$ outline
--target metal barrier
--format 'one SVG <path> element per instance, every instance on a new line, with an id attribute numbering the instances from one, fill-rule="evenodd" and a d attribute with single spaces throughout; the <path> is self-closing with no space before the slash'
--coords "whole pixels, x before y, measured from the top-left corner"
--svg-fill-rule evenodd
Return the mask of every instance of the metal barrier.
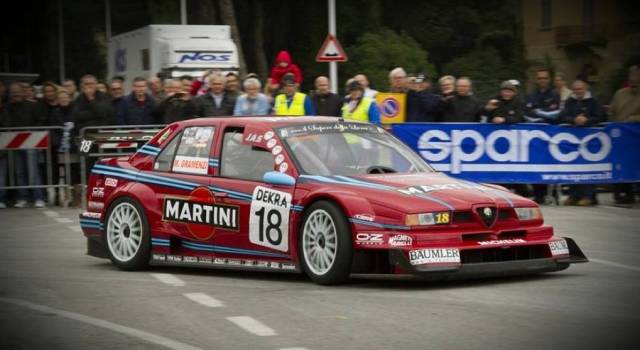
<path id="1" fill-rule="evenodd" d="M 86 127 L 81 129 L 78 136 L 79 140 L 78 147 L 80 155 L 81 186 L 82 200 L 82 206 L 86 207 L 87 201 L 86 196 L 86 192 L 88 176 L 87 166 L 94 164 L 90 161 L 103 158 L 110 157 L 126 156 L 135 153 L 139 147 L 145 144 L 150 140 L 160 131 L 166 126 L 164 125 L 127 125 L 125 126 L 106 126 Z"/>
<path id="2" fill-rule="evenodd" d="M 53 155 L 51 139 L 51 135 L 52 131 L 61 131 L 61 138 L 66 130 L 63 126 L 45 126 L 41 127 L 14 127 L 0 128 L 0 151 L 6 151 L 8 154 L 8 164 L 9 186 L 1 186 L 0 189 L 35 189 L 39 188 L 50 189 L 61 189 L 61 196 L 60 200 L 66 208 L 68 201 L 64 199 L 69 197 L 69 193 L 71 180 L 70 163 L 70 155 L 67 147 L 61 154 L 56 149 L 56 156 L 58 156 L 58 166 L 63 163 L 64 167 L 64 183 L 54 184 L 53 173 Z M 45 184 L 39 185 L 30 184 L 21 186 L 16 185 L 14 152 L 24 150 L 37 150 L 46 152 L 46 180 Z M 48 195 L 50 204 L 53 201 L 53 192 L 49 191 Z M 59 167 L 58 170 L 58 183 L 60 179 Z"/>

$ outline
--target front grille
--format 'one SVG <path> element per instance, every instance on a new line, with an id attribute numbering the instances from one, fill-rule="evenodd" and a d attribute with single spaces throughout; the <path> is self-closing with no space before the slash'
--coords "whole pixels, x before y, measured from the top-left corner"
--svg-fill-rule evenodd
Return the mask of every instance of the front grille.
<path id="1" fill-rule="evenodd" d="M 532 246 L 522 246 L 503 248 L 494 248 L 482 249 L 464 250 L 460 252 L 461 256 L 461 263 L 466 264 L 511 261 L 520 260 L 528 260 L 533 259 L 546 258 L 548 254 L 548 247 L 545 245 L 536 245 Z"/>
<path id="2" fill-rule="evenodd" d="M 455 211 L 453 215 L 453 224 L 456 224 L 469 222 L 473 220 L 472 212 L 468 211 Z"/>
<path id="3" fill-rule="evenodd" d="M 495 239 L 495 238 L 494 234 L 490 233 L 473 233 L 469 234 L 463 234 L 462 237 L 463 241 L 471 241 L 475 242 L 480 241 L 489 241 Z"/>

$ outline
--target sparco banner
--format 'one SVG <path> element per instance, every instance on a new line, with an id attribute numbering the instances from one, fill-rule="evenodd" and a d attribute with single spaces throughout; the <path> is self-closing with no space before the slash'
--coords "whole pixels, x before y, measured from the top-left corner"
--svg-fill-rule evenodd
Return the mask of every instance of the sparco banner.
<path id="1" fill-rule="evenodd" d="M 479 182 L 504 183 L 603 183 L 640 181 L 640 123 L 611 123 L 604 127 L 584 128 L 538 124 L 526 124 L 504 125 L 468 123 L 407 123 L 393 125 L 394 134 L 424 158 L 436 170 L 446 172 L 453 176 Z"/>

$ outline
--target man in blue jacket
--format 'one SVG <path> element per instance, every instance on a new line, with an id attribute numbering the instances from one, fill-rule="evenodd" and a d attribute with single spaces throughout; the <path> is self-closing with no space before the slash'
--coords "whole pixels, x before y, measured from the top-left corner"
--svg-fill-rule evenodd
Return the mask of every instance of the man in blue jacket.
<path id="1" fill-rule="evenodd" d="M 572 84 L 573 93 L 566 102 L 563 110 L 560 115 L 560 122 L 565 123 L 572 124 L 579 127 L 591 126 L 606 121 L 606 115 L 602 106 L 591 94 L 588 90 L 588 83 L 578 80 Z M 591 206 L 596 204 L 595 189 L 594 185 L 574 185 L 570 187 L 569 198 L 563 203 L 566 205 Z"/>
<path id="2" fill-rule="evenodd" d="M 132 84 L 133 90 L 131 94 L 125 98 L 124 124 L 129 125 L 137 125 L 156 124 L 157 122 L 152 114 L 155 104 L 155 100 L 147 92 L 147 83 L 145 78 L 141 77 L 135 77 Z"/>

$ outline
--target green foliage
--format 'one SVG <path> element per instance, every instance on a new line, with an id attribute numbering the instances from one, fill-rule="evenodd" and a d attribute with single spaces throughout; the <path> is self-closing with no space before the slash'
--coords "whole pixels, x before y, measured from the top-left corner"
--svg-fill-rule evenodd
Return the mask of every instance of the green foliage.
<path id="1" fill-rule="evenodd" d="M 343 70 L 348 78 L 360 73 L 366 74 L 371 82 L 376 88 L 384 90 L 388 87 L 388 72 L 395 67 L 402 67 L 409 73 L 415 73 L 422 72 L 432 77 L 436 70 L 428 60 L 428 54 L 415 39 L 405 33 L 399 34 L 387 28 L 382 28 L 375 32 L 368 32 L 359 37 L 354 45 L 346 49 L 349 60 Z"/>
<path id="2" fill-rule="evenodd" d="M 499 87 L 502 81 L 512 79 L 521 79 L 523 73 L 503 63 L 498 50 L 492 47 L 475 51 L 455 59 L 445 66 L 443 70 L 443 74 L 449 74 L 457 77 L 464 76 L 470 77 L 473 83 L 473 89 L 475 94 L 482 99 L 487 99 L 499 93 Z"/>

